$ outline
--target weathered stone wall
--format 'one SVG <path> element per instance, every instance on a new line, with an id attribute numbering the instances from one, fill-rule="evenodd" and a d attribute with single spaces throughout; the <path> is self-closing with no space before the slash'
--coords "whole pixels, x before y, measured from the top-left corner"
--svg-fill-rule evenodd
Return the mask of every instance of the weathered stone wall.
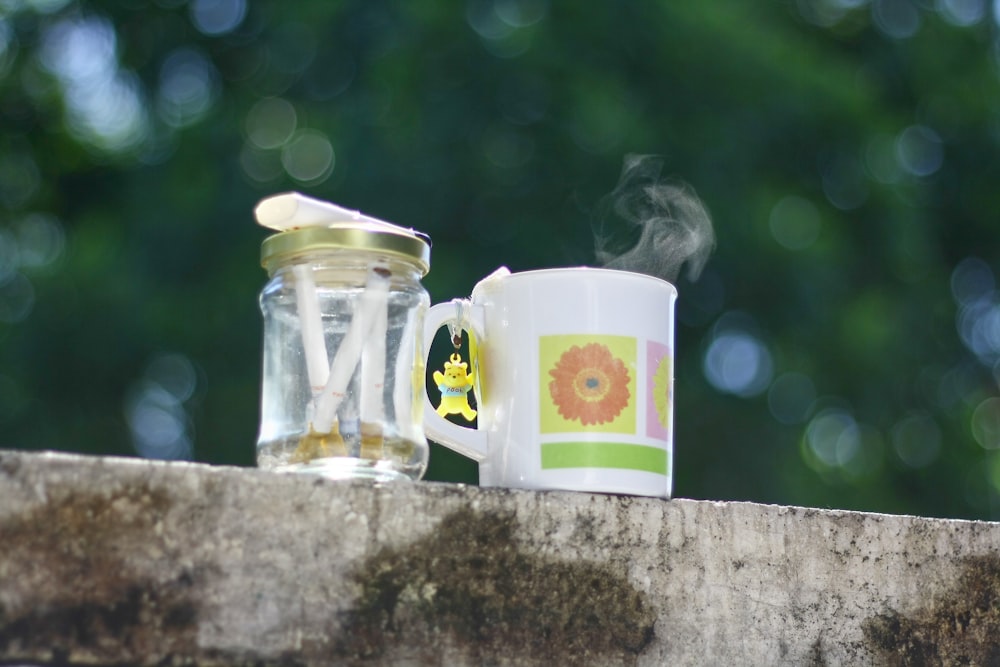
<path id="1" fill-rule="evenodd" d="M 229 468 L 62 455 L 0 452 L 0 663 L 152 664 L 730 665 L 1000 664 L 1000 524 L 938 520 L 757 505 L 496 490 L 430 483 L 371 486 Z"/>

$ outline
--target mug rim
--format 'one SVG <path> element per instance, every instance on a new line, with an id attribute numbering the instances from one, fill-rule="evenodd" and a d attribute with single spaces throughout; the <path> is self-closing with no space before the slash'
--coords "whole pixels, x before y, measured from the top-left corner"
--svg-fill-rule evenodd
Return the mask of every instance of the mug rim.
<path id="1" fill-rule="evenodd" d="M 610 275 L 624 279 L 641 279 L 669 287 L 673 293 L 677 294 L 677 288 L 673 283 L 658 277 L 627 270 L 602 267 L 592 267 L 583 265 L 572 267 L 557 267 L 520 271 L 498 276 L 491 275 L 477 282 L 472 291 L 472 295 L 484 290 L 488 290 L 495 285 L 499 285 L 514 279 L 525 279 L 548 275 L 578 274 L 584 272 L 593 274 Z"/>

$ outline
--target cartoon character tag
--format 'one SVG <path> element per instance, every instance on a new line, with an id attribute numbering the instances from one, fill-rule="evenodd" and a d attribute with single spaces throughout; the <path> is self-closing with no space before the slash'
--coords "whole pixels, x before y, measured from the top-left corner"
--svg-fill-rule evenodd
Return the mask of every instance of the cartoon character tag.
<path id="1" fill-rule="evenodd" d="M 473 374 L 468 372 L 468 363 L 462 362 L 460 354 L 451 354 L 450 360 L 444 364 L 444 373 L 436 370 L 433 374 L 433 378 L 441 394 L 441 399 L 436 411 L 442 417 L 449 414 L 461 414 L 466 420 L 471 421 L 476 417 L 477 413 L 469 404 L 468 395 L 473 388 L 474 380 Z"/>

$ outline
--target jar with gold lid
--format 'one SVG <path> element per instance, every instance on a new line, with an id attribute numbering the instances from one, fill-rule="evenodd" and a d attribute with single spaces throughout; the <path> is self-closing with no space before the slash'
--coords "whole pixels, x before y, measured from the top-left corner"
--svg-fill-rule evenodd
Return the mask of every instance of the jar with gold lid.
<path id="1" fill-rule="evenodd" d="M 425 235 L 291 192 L 261 201 L 256 210 L 258 222 L 278 231 L 263 241 L 261 261 L 270 278 L 259 295 L 264 324 L 260 431 L 257 446 L 257 466 L 270 470 L 315 473 L 332 478 L 419 479 L 427 468 L 428 446 L 423 431 L 424 372 L 422 350 L 423 319 L 430 300 L 420 281 L 429 269 L 430 243 Z"/>

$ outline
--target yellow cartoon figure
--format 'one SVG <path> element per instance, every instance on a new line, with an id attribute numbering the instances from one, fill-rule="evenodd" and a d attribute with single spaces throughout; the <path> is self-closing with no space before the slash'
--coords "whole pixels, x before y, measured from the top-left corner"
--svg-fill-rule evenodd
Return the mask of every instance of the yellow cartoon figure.
<path id="1" fill-rule="evenodd" d="M 436 412 L 443 417 L 449 414 L 461 414 L 465 419 L 471 421 L 478 414 L 469 404 L 468 395 L 473 386 L 474 379 L 472 374 L 467 373 L 468 364 L 462 362 L 459 354 L 451 354 L 450 361 L 445 362 L 443 375 L 440 371 L 434 371 L 433 378 L 441 394 L 441 400 Z"/>

